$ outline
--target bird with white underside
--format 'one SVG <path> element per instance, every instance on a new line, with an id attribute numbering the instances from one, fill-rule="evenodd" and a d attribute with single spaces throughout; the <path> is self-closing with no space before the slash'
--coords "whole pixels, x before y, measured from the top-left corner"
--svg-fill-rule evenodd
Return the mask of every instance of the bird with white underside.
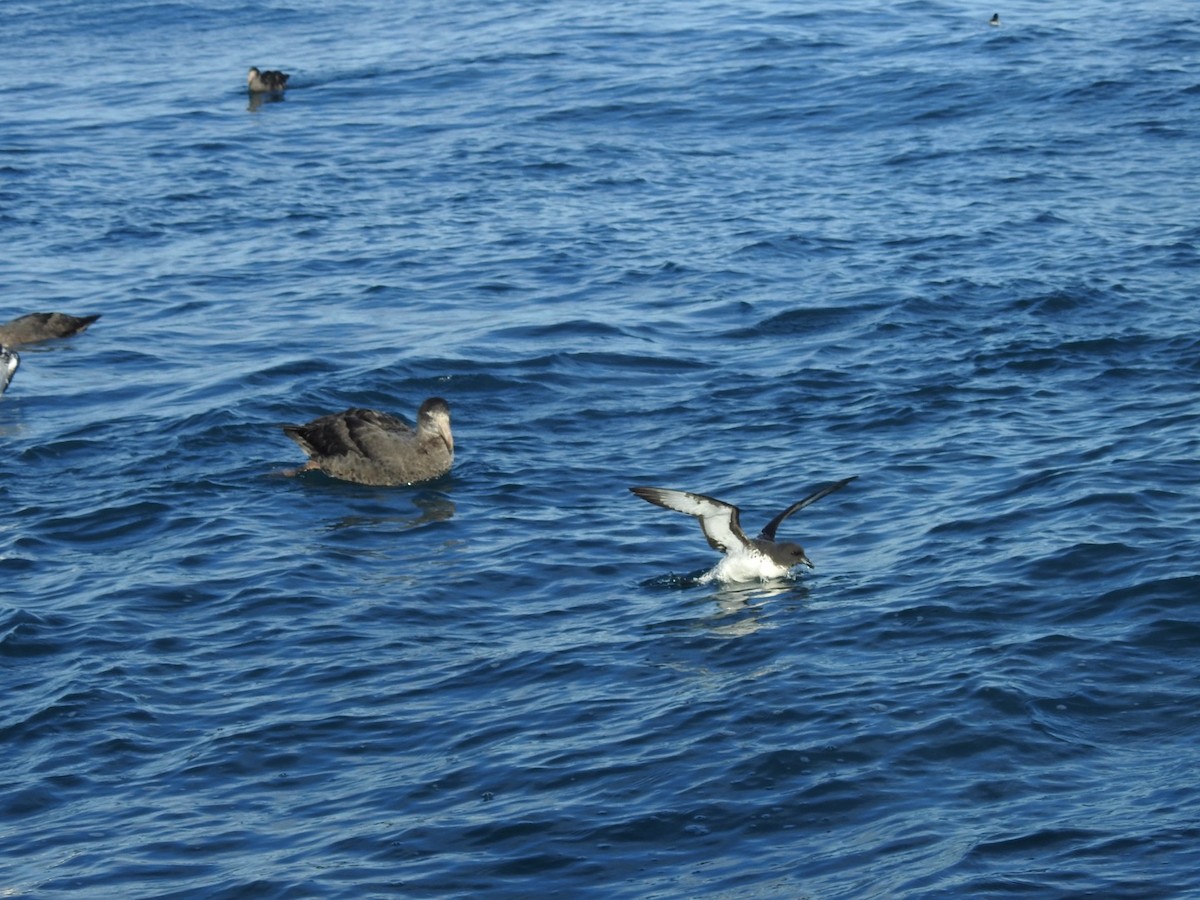
<path id="1" fill-rule="evenodd" d="M 0 396 L 4 393 L 20 364 L 20 356 L 15 350 L 11 350 L 0 344 Z"/>
<path id="2" fill-rule="evenodd" d="M 798 565 L 814 566 L 798 543 L 775 540 L 776 531 L 783 521 L 796 512 L 824 497 L 843 488 L 858 476 L 852 476 L 820 488 L 776 515 L 762 530 L 757 538 L 749 538 L 739 525 L 740 511 L 738 507 L 706 495 L 677 490 L 649 487 L 630 487 L 632 493 L 651 503 L 696 517 L 710 546 L 724 554 L 722 560 L 700 577 L 699 582 L 738 582 L 775 579 L 784 576 Z"/>

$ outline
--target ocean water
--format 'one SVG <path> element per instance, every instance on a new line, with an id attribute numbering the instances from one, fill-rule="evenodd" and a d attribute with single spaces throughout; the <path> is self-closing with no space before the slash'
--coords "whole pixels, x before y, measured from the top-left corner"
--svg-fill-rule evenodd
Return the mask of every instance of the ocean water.
<path id="1" fill-rule="evenodd" d="M 3 896 L 256 897 L 1176 897 L 1200 894 L 1200 577 L 1196 555 L 1200 473 L 1200 23 L 1191 2 L 976 5 L 930 2 L 478 3 L 152 3 L 8 3 L 0 23 L 0 321 L 37 309 L 103 315 L 83 336 L 30 348 L 0 407 L 0 888 Z M 452 474 L 425 486 L 383 489 L 280 474 L 303 458 L 278 427 L 357 404 L 406 415 L 434 393 L 451 403 L 458 450 Z M 816 486 L 854 474 L 859 479 L 787 521 L 780 536 L 801 541 L 817 567 L 788 580 L 723 587 L 692 579 L 716 561 L 694 521 L 628 494 L 635 483 L 702 491 L 739 504 L 750 530 Z M 249 64 L 293 73 L 285 98 L 252 103 L 243 87 Z"/>

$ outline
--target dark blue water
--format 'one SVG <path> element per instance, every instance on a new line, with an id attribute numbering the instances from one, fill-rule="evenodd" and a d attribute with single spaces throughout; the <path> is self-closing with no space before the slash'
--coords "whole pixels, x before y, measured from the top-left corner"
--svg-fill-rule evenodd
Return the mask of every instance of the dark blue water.
<path id="1" fill-rule="evenodd" d="M 940 3 L 462 4 L 78 2 L 9 4 L 0 23 L 0 320 L 39 309 L 104 315 L 84 336 L 23 350 L 23 365 L 0 404 L 0 892 L 7 896 L 449 896 L 742 897 L 1181 896 L 1200 891 L 1200 578 L 1196 558 L 1200 471 L 1200 27 L 1191 2 L 966 8 Z M 303 458 L 277 426 L 358 404 L 407 415 L 432 393 L 450 401 L 459 456 L 451 476 L 423 487 L 383 489 L 278 474 Z M 859 480 L 784 524 L 817 565 L 797 579 L 728 589 L 687 579 L 717 561 L 693 521 L 630 496 L 632 483 L 704 491 L 740 504 L 751 530 L 816 486 L 854 474 Z M 285 100 L 250 104 L 243 89 L 249 64 L 293 73 Z"/>

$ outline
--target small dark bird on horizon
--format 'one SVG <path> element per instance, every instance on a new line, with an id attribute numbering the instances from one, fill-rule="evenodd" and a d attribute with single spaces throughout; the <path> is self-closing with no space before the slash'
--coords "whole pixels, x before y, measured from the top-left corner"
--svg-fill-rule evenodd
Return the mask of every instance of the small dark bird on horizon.
<path id="1" fill-rule="evenodd" d="M 275 70 L 261 71 L 256 67 L 251 67 L 248 73 L 247 82 L 249 91 L 253 93 L 276 93 L 283 92 L 286 88 L 286 84 L 290 76 L 280 71 Z"/>

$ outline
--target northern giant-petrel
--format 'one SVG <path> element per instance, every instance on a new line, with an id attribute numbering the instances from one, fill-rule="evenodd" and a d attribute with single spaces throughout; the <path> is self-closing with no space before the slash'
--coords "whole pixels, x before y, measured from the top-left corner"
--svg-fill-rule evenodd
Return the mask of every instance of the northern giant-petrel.
<path id="1" fill-rule="evenodd" d="M 798 565 L 814 566 L 798 543 L 775 541 L 776 530 L 784 520 L 797 511 L 842 488 L 858 476 L 852 476 L 821 488 L 779 513 L 764 527 L 757 538 L 748 538 L 739 524 L 739 509 L 735 506 L 705 495 L 682 491 L 649 487 L 630 487 L 633 493 L 651 503 L 696 517 L 710 546 L 726 555 L 721 561 L 698 580 L 703 583 L 713 581 L 731 582 L 772 579 L 782 576 Z"/>
<path id="2" fill-rule="evenodd" d="M 364 484 L 383 486 L 410 484 L 435 479 L 449 471 L 453 461 L 453 439 L 450 427 L 450 410 L 445 400 L 435 397 L 424 401 L 419 409 L 415 430 L 395 416 L 369 409 L 352 408 L 340 413 L 323 416 L 303 425 L 283 425 L 283 431 L 301 446 L 310 458 L 304 466 L 287 474 L 319 469 L 332 477 Z"/>

